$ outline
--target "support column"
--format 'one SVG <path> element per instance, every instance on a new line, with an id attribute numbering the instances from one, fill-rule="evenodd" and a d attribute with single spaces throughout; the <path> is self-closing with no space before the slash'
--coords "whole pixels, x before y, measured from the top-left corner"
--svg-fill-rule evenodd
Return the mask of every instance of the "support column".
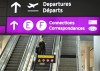
<path id="1" fill-rule="evenodd" d="M 94 68 L 95 70 L 93 71 L 100 71 L 100 36 L 94 36 Z"/>
<path id="2" fill-rule="evenodd" d="M 86 47 L 85 50 L 85 71 L 90 71 L 90 47 Z"/>
<path id="3" fill-rule="evenodd" d="M 80 40 L 80 36 L 75 37 L 77 38 L 76 42 L 78 43 L 76 43 L 77 49 L 76 47 L 77 51 L 77 57 L 78 55 L 77 62 L 77 69 L 79 69 L 79 71 L 82 71 L 82 64 L 81 51 Z"/>

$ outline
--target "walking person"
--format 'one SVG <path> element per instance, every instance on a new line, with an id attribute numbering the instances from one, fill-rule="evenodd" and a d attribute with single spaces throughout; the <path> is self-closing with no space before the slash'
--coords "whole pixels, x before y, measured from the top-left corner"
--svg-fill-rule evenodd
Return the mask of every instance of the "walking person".
<path id="1" fill-rule="evenodd" d="M 45 43 L 43 38 L 41 38 L 39 44 L 40 49 L 41 47 L 41 53 L 43 56 L 46 52 Z"/>

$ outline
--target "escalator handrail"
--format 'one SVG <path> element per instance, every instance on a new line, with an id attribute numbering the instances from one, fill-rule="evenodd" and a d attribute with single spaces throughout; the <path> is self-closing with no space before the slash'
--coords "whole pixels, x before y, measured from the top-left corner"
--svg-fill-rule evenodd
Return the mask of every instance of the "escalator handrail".
<path id="1" fill-rule="evenodd" d="M 1 67 L 0 65 L 0 71 L 4 71 L 5 68 L 8 62 L 12 52 L 13 52 L 14 48 L 15 47 L 17 42 L 19 38 L 19 35 L 16 35 L 12 36 L 12 37 L 8 43 L 8 45 L 7 45 L 5 50 L 2 55 L 0 59 L 0 63 Z"/>
<path id="2" fill-rule="evenodd" d="M 55 50 L 55 46 L 57 34 L 56 36 L 55 34 L 54 39 L 53 45 L 52 54 L 54 54 Z M 52 71 L 52 67 L 53 63 L 50 63 L 50 66 L 49 71 Z"/>
<path id="3" fill-rule="evenodd" d="M 56 71 L 58 71 L 58 69 L 60 61 L 61 52 L 62 42 L 62 36 L 60 36 L 60 43 L 58 51 L 57 55 L 58 53 L 58 58 L 56 58 L 57 62 Z"/>
<path id="4" fill-rule="evenodd" d="M 18 71 L 25 71 L 27 68 L 26 67 L 28 63 L 28 60 L 29 60 L 32 50 L 34 44 L 33 43 L 35 42 L 36 36 L 33 36 L 33 35 L 29 37 L 29 39 L 26 47 L 24 53 L 20 63 L 19 68 L 18 68 Z M 29 54 L 30 54 L 30 55 Z M 29 56 L 29 57 L 28 56 Z M 27 59 L 28 58 L 28 59 Z M 27 60 L 27 61 L 26 61 Z"/>
<path id="5" fill-rule="evenodd" d="M 36 36 L 36 38 L 32 40 L 32 42 L 30 44 L 32 43 L 33 45 L 31 46 L 31 51 L 29 51 L 30 52 L 30 56 L 28 57 L 28 61 L 27 61 L 26 67 L 24 67 L 22 71 L 30 71 L 31 70 L 31 66 L 32 66 L 33 60 L 35 58 L 31 56 L 34 56 L 34 52 L 37 45 L 37 41 L 38 41 L 38 36 Z M 31 63 L 30 61 L 32 61 Z M 34 41 L 33 40 L 34 40 Z M 34 44 L 33 43 L 34 43 Z M 33 54 L 32 53 L 33 53 Z"/>
<path id="6" fill-rule="evenodd" d="M 32 63 L 33 61 L 33 67 L 34 65 L 33 70 L 34 71 L 35 70 L 36 60 L 34 61 L 33 59 Z M 36 46 L 35 49 L 33 53 L 34 53 L 34 57 L 36 53 Z M 43 35 L 40 35 L 39 38 L 37 39 L 40 39 L 42 36 Z M 36 43 L 38 46 L 39 41 L 40 40 L 38 40 L 38 43 Z M 37 59 L 37 56 L 36 57 Z M 32 65 L 31 66 L 32 68 Z"/>
<path id="7" fill-rule="evenodd" d="M 56 55 L 56 59 L 55 62 L 56 60 L 55 67 L 53 63 L 52 68 L 56 68 L 55 69 L 50 71 L 58 71 L 59 63 L 60 57 L 60 53 L 61 49 L 60 51 L 62 45 L 62 41 L 61 36 L 58 36 L 56 42 L 55 47 L 56 47 L 55 51 Z"/>
<path id="8" fill-rule="evenodd" d="M 39 39 L 43 36 L 41 35 L 39 36 L 38 36 L 37 40 L 36 45 L 33 52 L 34 57 L 33 56 L 31 67 L 34 66 L 33 69 L 34 70 L 35 70 L 36 60 L 37 59 L 33 60 L 35 59 L 33 58 L 37 58 L 36 53 L 37 55 L 36 50 L 37 45 L 38 47 Z M 32 64 L 33 64 L 33 65 L 32 66 Z"/>
<path id="9" fill-rule="evenodd" d="M 53 49 L 52 50 L 52 54 L 54 54 L 55 50 L 55 45 L 56 41 L 57 37 L 56 39 L 57 36 L 57 34 L 54 38 Z"/>

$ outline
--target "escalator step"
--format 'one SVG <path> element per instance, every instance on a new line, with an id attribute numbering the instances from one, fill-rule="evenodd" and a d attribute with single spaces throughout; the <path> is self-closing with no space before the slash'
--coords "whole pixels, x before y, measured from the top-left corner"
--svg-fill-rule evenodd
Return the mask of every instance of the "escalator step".
<path id="1" fill-rule="evenodd" d="M 26 49 L 22 48 L 15 48 L 14 52 L 15 51 L 24 51 Z"/>
<path id="2" fill-rule="evenodd" d="M 28 44 L 24 44 L 20 43 L 20 44 L 15 45 L 17 46 L 26 46 Z"/>
<path id="3" fill-rule="evenodd" d="M 19 48 L 18 50 L 14 50 L 13 53 L 19 53 L 23 54 L 22 51 L 23 53 L 25 49 L 21 49 L 21 51 Z"/>
<path id="4" fill-rule="evenodd" d="M 22 53 L 13 53 L 13 55 L 22 55 Z"/>
<path id="5" fill-rule="evenodd" d="M 16 55 L 16 53 L 11 56 L 12 57 L 22 57 L 23 54 Z"/>
<path id="6" fill-rule="evenodd" d="M 26 48 L 23 46 L 17 46 L 14 48 Z"/>
<path id="7" fill-rule="evenodd" d="M 22 59 L 18 58 L 10 58 L 10 60 L 11 60 L 14 61 L 12 60 L 19 61 Z"/>
<path id="8" fill-rule="evenodd" d="M 6 70 L 16 70 L 18 68 L 16 67 L 6 67 Z"/>
<path id="9" fill-rule="evenodd" d="M 17 61 L 9 61 L 8 64 L 19 64 L 21 62 Z"/>
<path id="10" fill-rule="evenodd" d="M 19 65 L 20 64 L 10 64 L 9 62 L 8 66 L 11 67 L 15 67 Z"/>
<path id="11" fill-rule="evenodd" d="M 17 71 L 15 70 L 4 70 L 7 71 Z"/>
<path id="12" fill-rule="evenodd" d="M 16 46 L 15 50 L 24 50 L 25 48 L 26 47 L 22 48 L 17 48 Z"/>

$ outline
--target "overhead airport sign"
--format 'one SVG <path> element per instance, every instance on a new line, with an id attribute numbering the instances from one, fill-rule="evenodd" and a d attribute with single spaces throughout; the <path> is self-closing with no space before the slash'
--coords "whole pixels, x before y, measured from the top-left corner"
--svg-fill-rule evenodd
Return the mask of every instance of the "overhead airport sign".
<path id="1" fill-rule="evenodd" d="M 100 29 L 99 23 L 100 25 L 100 18 L 96 17 L 9 17 L 7 20 L 7 33 L 12 34 L 100 34 L 100 30 L 99 27 Z"/>
<path id="2" fill-rule="evenodd" d="M 99 26 L 100 20 L 100 8 L 99 10 L 100 5 L 98 0 L 93 1 L 77 0 L 24 0 L 26 1 L 20 0 L 3 0 L 5 1 L 0 1 L 0 34 L 77 34 L 85 34 L 83 35 L 92 34 L 96 34 L 100 35 L 100 24 Z"/>
<path id="3" fill-rule="evenodd" d="M 7 10 L 8 14 L 7 12 L 7 16 L 95 16 L 100 15 L 100 10 L 97 8 L 100 7 L 100 6 L 99 2 L 95 0 L 96 1 L 92 1 L 90 2 L 91 1 L 86 1 L 82 0 L 84 1 L 80 0 L 82 1 L 78 0 L 74 1 L 75 0 L 58 0 L 60 1 L 56 0 L 27 0 L 23 2 L 23 0 L 9 0 L 7 6 L 8 7 Z"/>

